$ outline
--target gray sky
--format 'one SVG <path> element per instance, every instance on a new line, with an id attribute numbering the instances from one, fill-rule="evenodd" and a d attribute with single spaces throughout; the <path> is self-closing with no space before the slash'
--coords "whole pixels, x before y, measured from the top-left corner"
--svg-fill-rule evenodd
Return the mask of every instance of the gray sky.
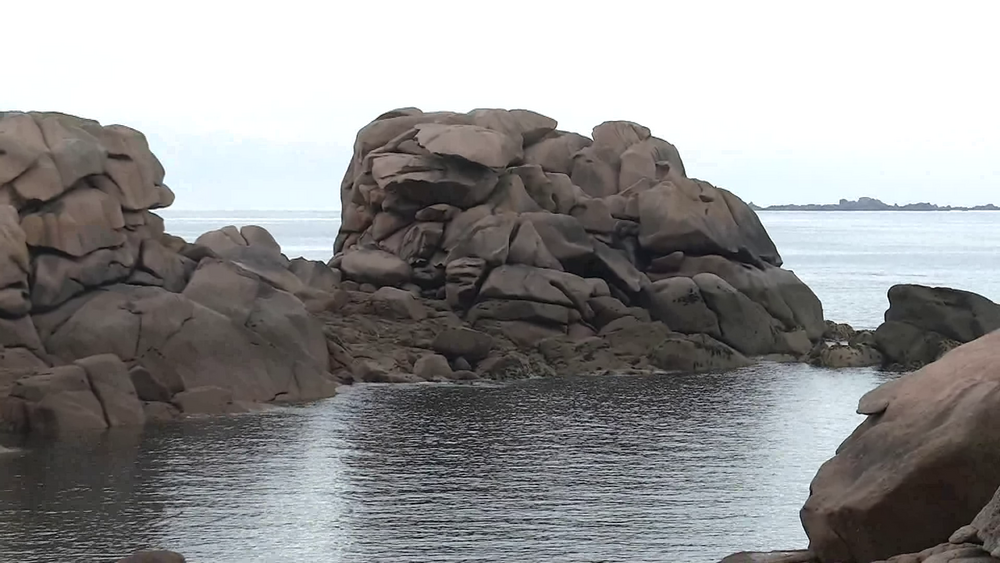
<path id="1" fill-rule="evenodd" d="M 898 203 L 918 201 L 963 205 L 1000 201 L 1000 35 L 995 32 L 1000 3 L 832 2 L 611 2 L 594 11 L 577 2 L 534 1 L 281 2 L 256 4 L 202 0 L 198 2 L 17 2 L 5 7 L 4 44 L 18 47 L 6 55 L 0 109 L 56 110 L 142 129 L 165 166 L 179 208 L 333 209 L 339 205 L 338 188 L 357 130 L 384 110 L 404 106 L 465 111 L 477 107 L 529 108 L 557 118 L 561 128 L 586 133 L 603 120 L 628 118 L 677 145 L 690 173 L 760 204 L 828 202 L 867 195 Z"/>

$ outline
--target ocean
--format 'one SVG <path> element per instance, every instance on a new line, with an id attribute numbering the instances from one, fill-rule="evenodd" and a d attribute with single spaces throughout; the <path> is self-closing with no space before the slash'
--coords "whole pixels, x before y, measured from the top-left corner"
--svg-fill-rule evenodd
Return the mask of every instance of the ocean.
<path id="1" fill-rule="evenodd" d="M 737 550 L 805 547 L 798 514 L 816 470 L 863 418 L 853 412 L 861 395 L 895 375 L 872 369 L 827 370 L 803 365 L 764 363 L 724 374 L 560 378 L 485 385 L 364 385 L 325 401 L 253 415 L 195 421 L 132 432 L 111 432 L 88 441 L 31 443 L 16 453 L 0 453 L 0 562 L 103 561 L 151 544 L 180 551 L 193 563 L 280 562 L 659 562 L 712 563 Z M 827 318 L 866 329 L 877 326 L 887 305 L 886 290 L 896 282 L 960 287 L 1000 301 L 1000 212 L 761 212 L 761 218 L 790 268 L 823 300 Z M 337 212 L 193 212 L 165 210 L 167 231 L 193 241 L 200 232 L 230 224 L 258 224 L 269 229 L 289 255 L 328 260 L 339 223 Z"/>

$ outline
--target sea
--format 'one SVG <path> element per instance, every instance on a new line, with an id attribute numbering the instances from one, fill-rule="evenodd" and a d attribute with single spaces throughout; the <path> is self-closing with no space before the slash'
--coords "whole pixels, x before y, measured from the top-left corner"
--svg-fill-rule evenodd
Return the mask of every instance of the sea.
<path id="1" fill-rule="evenodd" d="M 854 412 L 862 394 L 897 375 L 873 369 L 828 370 L 797 364 L 762 363 L 739 371 L 696 375 L 572 377 L 478 385 L 359 385 L 325 401 L 256 414 L 199 420 L 132 431 L 114 431 L 82 440 L 25 442 L 0 434 L 0 561 L 27 563 L 110 561 L 136 549 L 153 546 L 182 551 L 191 563 L 300 562 L 714 563 L 734 551 L 803 548 L 808 542 L 797 517 L 816 471 L 863 418 Z M 759 214 L 786 263 L 822 300 L 827 318 L 862 328 L 877 327 L 887 306 L 886 291 L 897 282 L 962 288 L 1000 301 L 1000 212 L 763 212 Z M 289 256 L 329 260 L 340 219 L 336 211 L 190 211 L 164 210 L 167 231 L 193 241 L 203 231 L 227 225 L 257 224 L 268 228 Z"/>

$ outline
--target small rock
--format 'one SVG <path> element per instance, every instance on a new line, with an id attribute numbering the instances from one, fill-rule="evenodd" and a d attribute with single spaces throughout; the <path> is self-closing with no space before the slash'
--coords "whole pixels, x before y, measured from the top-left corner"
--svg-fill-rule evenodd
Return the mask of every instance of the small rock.
<path id="1" fill-rule="evenodd" d="M 415 375 L 427 380 L 432 380 L 437 377 L 451 378 L 453 374 L 453 370 L 444 356 L 437 354 L 431 354 L 420 357 L 414 364 L 413 370 Z"/>
<path id="2" fill-rule="evenodd" d="M 876 341 L 874 331 L 864 330 L 862 331 L 857 331 L 854 337 L 849 340 L 849 345 L 855 347 L 864 345 L 865 346 L 876 347 Z"/>
<path id="3" fill-rule="evenodd" d="M 881 365 L 883 361 L 883 355 L 877 350 L 867 345 L 855 346 L 834 345 L 830 347 L 820 348 L 818 355 L 813 356 L 812 363 L 819 366 L 833 368 L 867 367 Z"/>
<path id="4" fill-rule="evenodd" d="M 378 288 L 374 285 L 369 283 L 362 283 L 359 287 L 359 292 L 371 294 L 376 292 Z"/>
<path id="5" fill-rule="evenodd" d="M 836 323 L 828 320 L 826 323 L 826 329 L 823 335 L 823 339 L 838 342 L 847 342 L 855 336 L 856 332 L 851 326 L 845 323 Z"/>
<path id="6" fill-rule="evenodd" d="M 435 339 L 432 346 L 435 351 L 448 357 L 454 358 L 460 356 L 472 362 L 477 362 L 487 357 L 493 346 L 493 339 L 488 335 L 478 331 L 466 328 L 453 328 L 442 331 Z"/>
<path id="7" fill-rule="evenodd" d="M 457 357 L 452 362 L 452 366 L 455 372 L 463 371 L 471 371 L 472 367 L 468 361 L 463 357 Z"/>
<path id="8" fill-rule="evenodd" d="M 370 303 L 374 314 L 387 318 L 400 319 L 406 319 L 420 321 L 427 318 L 427 310 L 414 296 L 411 292 L 391 287 L 384 287 L 371 294 Z"/>
<path id="9" fill-rule="evenodd" d="M 186 563 L 186 559 L 178 553 L 164 550 L 149 550 L 137 552 L 130 556 L 119 560 L 118 563 Z"/>
<path id="10" fill-rule="evenodd" d="M 978 542 L 978 532 L 977 528 L 971 525 L 967 525 L 960 528 L 949 537 L 949 543 L 955 544 L 972 543 Z"/>
<path id="11" fill-rule="evenodd" d="M 484 377 L 489 379 L 498 380 L 527 379 L 534 375 L 531 369 L 529 361 L 522 355 L 516 352 L 510 352 L 500 356 L 490 356 L 479 363 L 479 373 Z"/>

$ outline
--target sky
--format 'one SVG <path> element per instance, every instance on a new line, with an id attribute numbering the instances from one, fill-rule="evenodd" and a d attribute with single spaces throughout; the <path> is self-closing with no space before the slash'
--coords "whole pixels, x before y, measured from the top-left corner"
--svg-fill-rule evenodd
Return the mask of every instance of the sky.
<path id="1" fill-rule="evenodd" d="M 4 44 L 18 48 L 6 54 L 0 85 L 0 110 L 54 110 L 133 127 L 146 133 L 182 209 L 338 209 L 340 184 L 357 130 L 383 112 L 396 107 L 464 111 L 479 107 L 528 108 L 557 119 L 561 128 L 586 134 L 603 120 L 622 119 L 641 123 L 679 148 L 688 172 L 758 204 L 823 203 L 871 195 L 893 204 L 921 201 L 955 205 L 1000 203 L 1000 34 L 994 33 L 1000 2 L 911 2 L 627 1 L 597 4 L 553 0 L 321 2 L 284 1 L 254 4 L 210 0 L 158 2 L 70 2 L 37 0 L 4 5 Z"/>

